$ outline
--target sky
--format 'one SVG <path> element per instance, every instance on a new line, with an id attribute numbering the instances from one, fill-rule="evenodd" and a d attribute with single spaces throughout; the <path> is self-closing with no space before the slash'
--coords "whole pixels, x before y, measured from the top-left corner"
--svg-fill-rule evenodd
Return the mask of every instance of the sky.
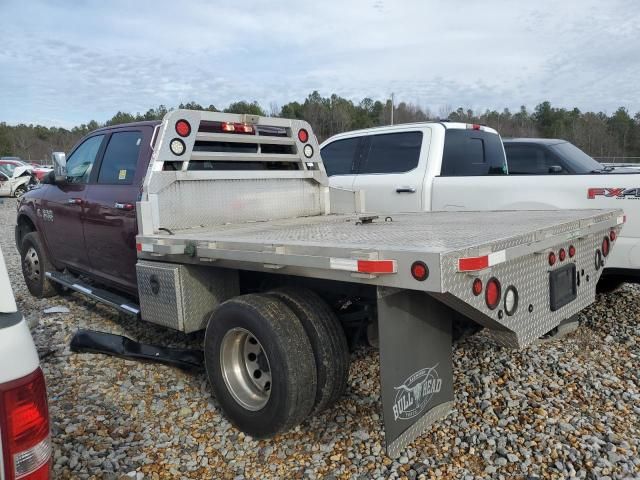
<path id="1" fill-rule="evenodd" d="M 142 112 L 162 104 L 172 107 L 189 100 L 222 108 L 237 100 L 258 101 L 267 111 L 290 101 L 301 101 L 315 89 L 325 96 L 335 93 L 358 102 L 364 97 L 386 100 L 393 91 L 397 100 L 411 102 L 435 113 L 460 107 L 478 110 L 529 107 L 548 99 L 554 106 L 611 113 L 623 105 L 633 114 L 640 111 L 640 0 L 527 1 L 493 0 L 408 0 L 234 1 L 198 0 L 188 1 L 0 0 L 0 122 L 69 127 L 93 120 L 104 122 L 118 111 Z"/>

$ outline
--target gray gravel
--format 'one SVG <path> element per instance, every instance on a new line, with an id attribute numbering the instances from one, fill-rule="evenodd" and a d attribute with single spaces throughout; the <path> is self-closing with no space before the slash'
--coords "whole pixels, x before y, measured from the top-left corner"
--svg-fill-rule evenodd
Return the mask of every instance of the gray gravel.
<path id="1" fill-rule="evenodd" d="M 615 294 L 598 296 L 597 304 L 583 312 L 581 328 L 560 340 L 552 340 L 518 351 L 496 347 L 481 333 L 456 345 L 453 353 L 457 410 L 418 439 L 396 461 L 384 456 L 378 380 L 378 354 L 364 348 L 354 353 L 347 394 L 336 406 L 295 429 L 272 440 L 253 440 L 232 427 L 218 410 L 203 373 L 186 373 L 166 366 L 128 361 L 99 355 L 70 353 L 68 345 L 75 328 L 84 327 L 126 335 L 139 340 L 184 346 L 200 345 L 201 335 L 181 335 L 119 317 L 115 312 L 73 293 L 69 298 L 32 299 L 23 283 L 18 255 L 13 244 L 15 201 L 7 198 L 0 206 L 0 238 L 19 306 L 31 324 L 48 382 L 53 437 L 55 478 L 218 478 L 233 479 L 276 478 L 411 478 L 560 478 L 617 479 L 640 478 L 640 322 L 640 288 L 628 285 Z M 66 305 L 71 312 L 43 314 L 44 308 Z"/>

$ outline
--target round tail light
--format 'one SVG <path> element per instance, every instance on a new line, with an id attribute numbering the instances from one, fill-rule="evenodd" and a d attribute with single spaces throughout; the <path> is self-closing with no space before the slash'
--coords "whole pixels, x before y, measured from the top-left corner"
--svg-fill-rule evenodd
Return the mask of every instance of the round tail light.
<path id="1" fill-rule="evenodd" d="M 473 283 L 472 286 L 472 291 L 475 296 L 479 296 L 482 292 L 483 288 L 483 283 L 481 279 L 480 278 L 476 278 Z"/>
<path id="2" fill-rule="evenodd" d="M 571 245 L 568 250 L 569 254 L 569 257 L 572 258 L 575 256 L 576 252 L 575 246 Z"/>
<path id="3" fill-rule="evenodd" d="M 303 149 L 303 150 L 305 157 L 310 158 L 312 157 L 314 153 L 313 149 L 311 145 L 307 144 Z"/>
<path id="4" fill-rule="evenodd" d="M 504 305 L 505 313 L 510 316 L 514 314 L 518 307 L 518 294 L 517 289 L 513 286 L 509 286 L 506 290 L 504 298 Z"/>
<path id="5" fill-rule="evenodd" d="M 617 235 L 616 231 L 612 230 L 609 235 L 609 237 L 612 242 L 616 240 L 617 236 Z"/>
<path id="6" fill-rule="evenodd" d="M 173 154 L 177 156 L 178 156 L 182 155 L 185 151 L 186 147 L 184 142 L 180 139 L 176 138 L 170 142 L 170 149 Z"/>
<path id="7" fill-rule="evenodd" d="M 300 129 L 298 132 L 298 138 L 300 142 L 305 143 L 309 140 L 309 135 L 306 129 Z"/>
<path id="8" fill-rule="evenodd" d="M 602 255 L 605 257 L 607 257 L 609 253 L 610 249 L 610 241 L 608 237 L 604 237 L 602 243 Z"/>
<path id="9" fill-rule="evenodd" d="M 559 259 L 561 262 L 565 260 L 566 258 L 566 253 L 565 249 L 561 248 L 558 255 L 559 257 Z"/>
<path id="10" fill-rule="evenodd" d="M 414 278 L 419 281 L 423 281 L 427 279 L 429 274 L 428 266 L 422 261 L 417 261 L 412 264 L 411 269 L 411 273 Z"/>
<path id="11" fill-rule="evenodd" d="M 548 258 L 548 262 L 550 266 L 551 266 L 555 265 L 556 261 L 556 255 L 554 252 L 550 252 Z"/>
<path id="12" fill-rule="evenodd" d="M 494 277 L 488 280 L 485 290 L 485 299 L 487 307 L 491 310 L 493 310 L 497 307 L 500 302 L 501 296 L 501 285 L 499 281 Z"/>
<path id="13" fill-rule="evenodd" d="M 191 126 L 186 120 L 182 119 L 176 122 L 175 129 L 178 134 L 182 137 L 186 137 L 190 135 L 191 131 Z"/>

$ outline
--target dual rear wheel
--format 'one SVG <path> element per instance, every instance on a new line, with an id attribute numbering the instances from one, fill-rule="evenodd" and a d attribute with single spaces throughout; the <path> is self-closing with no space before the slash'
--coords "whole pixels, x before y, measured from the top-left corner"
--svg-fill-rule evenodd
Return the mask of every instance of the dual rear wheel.
<path id="1" fill-rule="evenodd" d="M 330 307 L 315 293 L 305 289 L 285 287 L 263 294 L 253 294 L 237 297 L 220 305 L 210 318 L 205 335 L 205 362 L 208 377 L 221 408 L 232 422 L 243 431 L 257 438 L 270 436 L 293 427 L 312 414 L 318 413 L 332 404 L 342 395 L 346 386 L 349 364 L 348 344 L 341 325 Z"/>

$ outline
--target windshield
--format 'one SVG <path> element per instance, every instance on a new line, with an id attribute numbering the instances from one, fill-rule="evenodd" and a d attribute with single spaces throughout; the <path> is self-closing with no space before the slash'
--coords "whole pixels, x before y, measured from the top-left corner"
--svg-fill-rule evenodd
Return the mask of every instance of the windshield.
<path id="1" fill-rule="evenodd" d="M 574 145 L 568 142 L 563 142 L 549 146 L 551 149 L 565 160 L 569 167 L 577 174 L 584 174 L 603 170 L 604 166 L 598 162 Z"/>
<path id="2" fill-rule="evenodd" d="M 14 164 L 6 163 L 4 164 L 0 164 L 0 171 L 10 178 L 12 177 L 16 167 Z"/>

